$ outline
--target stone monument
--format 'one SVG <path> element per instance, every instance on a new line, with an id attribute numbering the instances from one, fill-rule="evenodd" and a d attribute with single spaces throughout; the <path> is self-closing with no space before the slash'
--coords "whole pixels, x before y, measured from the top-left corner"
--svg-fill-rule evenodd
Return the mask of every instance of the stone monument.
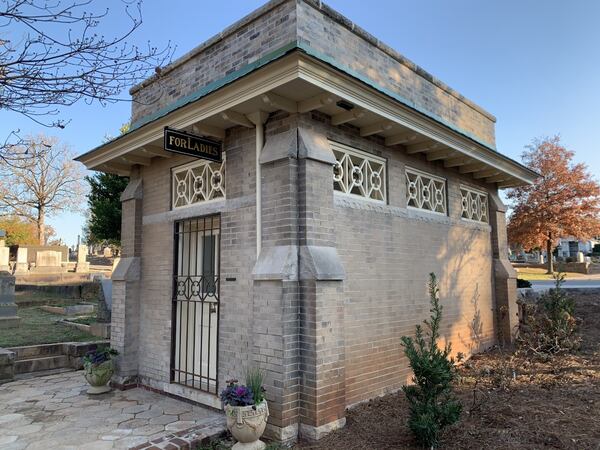
<path id="1" fill-rule="evenodd" d="M 15 297 L 15 277 L 11 275 L 8 271 L 0 271 L 0 328 L 19 327 L 20 319 L 17 315 L 17 306 L 14 301 Z"/>
<path id="2" fill-rule="evenodd" d="M 28 258 L 28 249 L 19 247 L 17 251 L 17 257 L 15 269 L 15 275 L 23 274 L 27 274 L 29 270 L 29 266 L 27 256 Z"/>
<path id="3" fill-rule="evenodd" d="M 35 267 L 31 269 L 32 272 L 41 273 L 58 273 L 66 271 L 66 267 L 63 269 L 62 262 L 62 253 L 58 251 L 52 251 L 49 250 L 45 251 L 38 251 L 36 254 L 36 260 Z"/>
<path id="4" fill-rule="evenodd" d="M 78 245 L 77 256 L 77 262 L 75 272 L 80 273 L 85 273 L 89 272 L 90 263 L 87 261 L 87 257 L 88 249 L 87 245 Z"/>
<path id="5" fill-rule="evenodd" d="M 9 248 L 5 246 L 5 238 L 6 234 L 4 230 L 0 230 L 0 271 L 5 271 L 10 272 L 9 260 L 9 256 L 10 250 Z"/>

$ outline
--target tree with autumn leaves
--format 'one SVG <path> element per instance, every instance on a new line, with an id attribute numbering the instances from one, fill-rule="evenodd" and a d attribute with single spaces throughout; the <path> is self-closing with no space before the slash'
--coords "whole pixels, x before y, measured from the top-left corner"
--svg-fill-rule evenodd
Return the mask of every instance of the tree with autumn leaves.
<path id="1" fill-rule="evenodd" d="M 506 194 L 511 203 L 512 212 L 508 224 L 508 237 L 511 245 L 517 245 L 527 250 L 535 248 L 547 248 L 548 272 L 553 273 L 552 250 L 559 238 L 570 236 L 580 239 L 585 239 L 600 235 L 600 186 L 588 171 L 586 164 L 573 162 L 574 152 L 566 148 L 561 144 L 559 136 L 535 140 L 522 155 L 522 162 L 531 169 L 539 173 L 540 177 L 533 184 L 512 189 Z"/>

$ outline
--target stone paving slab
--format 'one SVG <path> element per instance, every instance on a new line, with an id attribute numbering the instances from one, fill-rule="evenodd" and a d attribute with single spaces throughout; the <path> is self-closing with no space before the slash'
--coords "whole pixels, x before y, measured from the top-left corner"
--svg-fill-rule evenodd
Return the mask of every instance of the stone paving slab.
<path id="1" fill-rule="evenodd" d="M 93 396 L 86 394 L 87 386 L 82 370 L 14 381 L 0 386 L 0 449 L 5 450 L 91 450 L 143 448 L 154 442 L 154 448 L 166 448 L 173 439 L 182 445 L 167 448 L 189 448 L 189 445 L 207 437 L 221 434 L 226 428 L 224 414 L 140 388 L 123 391 L 115 390 L 109 393 Z"/>

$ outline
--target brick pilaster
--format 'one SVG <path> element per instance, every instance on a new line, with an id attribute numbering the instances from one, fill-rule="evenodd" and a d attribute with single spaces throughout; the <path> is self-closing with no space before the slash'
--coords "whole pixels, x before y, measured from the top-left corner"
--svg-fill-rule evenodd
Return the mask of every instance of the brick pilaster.
<path id="1" fill-rule="evenodd" d="M 112 276 L 112 305 L 111 346 L 120 353 L 117 362 L 116 372 L 113 378 L 113 382 L 120 386 L 124 386 L 137 383 L 138 369 L 140 298 L 141 251 L 142 237 L 142 201 L 143 197 L 142 182 L 139 166 L 136 166 L 132 172 L 129 183 L 121 196 L 122 206 L 122 257 Z"/>
<path id="2" fill-rule="evenodd" d="M 502 343 L 512 343 L 518 324 L 518 311 L 516 287 L 516 273 L 508 258 L 508 247 L 506 223 L 506 207 L 496 193 L 489 196 L 490 224 L 492 228 L 491 238 L 492 244 L 495 309 L 498 340 Z"/>

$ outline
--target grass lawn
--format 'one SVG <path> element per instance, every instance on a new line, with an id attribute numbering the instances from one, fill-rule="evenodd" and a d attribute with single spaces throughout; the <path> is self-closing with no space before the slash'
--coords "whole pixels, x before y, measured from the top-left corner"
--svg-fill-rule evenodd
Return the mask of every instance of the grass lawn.
<path id="1" fill-rule="evenodd" d="M 553 280 L 552 275 L 546 273 L 546 269 L 525 267 L 519 267 L 515 268 L 518 274 L 518 278 L 530 281 L 537 280 Z M 566 272 L 566 279 L 585 278 L 586 276 L 585 274 Z"/>
<path id="2" fill-rule="evenodd" d="M 97 323 L 98 321 L 96 316 L 87 316 L 83 317 L 79 317 L 75 319 L 70 319 L 70 322 L 77 323 L 77 324 L 90 325 L 94 323 Z"/>
<path id="3" fill-rule="evenodd" d="M 64 306 L 73 305 L 81 302 L 81 299 L 71 298 L 66 298 L 60 295 L 41 291 L 15 291 L 15 303 L 19 306 L 28 307 L 38 305 Z M 97 303 L 97 300 L 93 299 L 86 299 L 86 303 Z"/>
<path id="4" fill-rule="evenodd" d="M 64 317 L 42 311 L 39 307 L 19 307 L 17 312 L 19 317 L 21 317 L 21 322 L 19 328 L 0 329 L 0 347 L 9 347 L 42 344 L 62 342 L 67 342 L 94 341 L 100 339 L 90 334 L 69 326 L 64 325 L 57 322 Z"/>

